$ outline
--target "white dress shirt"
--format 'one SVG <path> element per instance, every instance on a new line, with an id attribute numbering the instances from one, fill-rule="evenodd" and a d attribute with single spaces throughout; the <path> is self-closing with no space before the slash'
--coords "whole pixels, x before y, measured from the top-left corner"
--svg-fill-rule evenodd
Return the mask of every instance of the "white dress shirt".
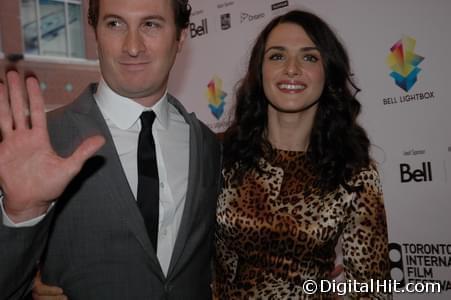
<path id="1" fill-rule="evenodd" d="M 102 79 L 94 97 L 107 124 L 112 136 L 114 143 L 131 190 L 136 200 L 138 179 L 137 162 L 137 153 L 139 133 L 141 128 L 140 117 L 141 113 L 146 110 L 154 110 L 156 117 L 152 129 L 155 143 L 160 186 L 159 229 L 157 251 L 157 256 L 164 274 L 167 274 L 185 203 L 187 189 L 189 160 L 189 126 L 175 107 L 168 102 L 166 93 L 152 108 L 147 108 L 128 98 L 123 97 L 115 93 Z M 8 226 L 32 226 L 42 220 L 43 216 L 18 224 L 11 222 L 5 213 L 1 204 L 3 213 L 3 223 Z"/>

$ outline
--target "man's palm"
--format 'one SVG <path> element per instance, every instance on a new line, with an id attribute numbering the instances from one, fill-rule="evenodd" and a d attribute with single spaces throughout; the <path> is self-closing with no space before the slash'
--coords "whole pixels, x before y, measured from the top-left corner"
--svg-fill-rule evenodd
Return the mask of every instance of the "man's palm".
<path id="1" fill-rule="evenodd" d="M 57 198 L 64 190 L 71 180 L 80 170 L 84 162 L 98 150 L 104 144 L 104 137 L 96 136 L 87 139 L 78 147 L 70 157 L 64 158 L 58 156 L 52 148 L 49 139 L 43 101 L 37 80 L 33 78 L 28 78 L 26 83 L 29 97 L 30 117 L 27 117 L 27 106 L 18 74 L 10 71 L 7 75 L 9 90 L 9 98 L 4 85 L 0 86 L 0 128 L 1 132 L 0 153 L 0 185 L 5 196 L 4 205 L 9 216 L 16 222 L 32 218 L 45 211 L 51 201 Z"/>

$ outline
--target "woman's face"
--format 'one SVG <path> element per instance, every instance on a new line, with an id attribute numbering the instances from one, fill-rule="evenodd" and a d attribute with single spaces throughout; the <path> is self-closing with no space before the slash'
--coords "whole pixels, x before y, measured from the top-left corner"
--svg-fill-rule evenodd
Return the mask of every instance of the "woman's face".
<path id="1" fill-rule="evenodd" d="M 262 69 L 264 91 L 266 96 L 273 108 L 280 112 L 289 113 L 298 113 L 307 108 L 318 99 L 322 93 L 325 81 L 325 75 L 322 58 L 318 49 L 301 26 L 293 23 L 283 23 L 276 26 L 269 35 L 265 47 Z M 316 105 L 309 110 L 316 110 Z"/>

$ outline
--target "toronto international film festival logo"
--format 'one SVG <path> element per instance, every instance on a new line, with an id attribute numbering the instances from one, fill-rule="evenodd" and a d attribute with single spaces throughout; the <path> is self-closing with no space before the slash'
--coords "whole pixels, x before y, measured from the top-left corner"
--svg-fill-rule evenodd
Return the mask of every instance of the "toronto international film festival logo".
<path id="1" fill-rule="evenodd" d="M 451 244 L 441 243 L 397 243 L 393 242 L 389 244 L 391 273 L 391 278 L 396 281 L 402 287 L 409 283 L 433 283 L 438 284 L 442 293 L 451 292 L 451 281 L 448 271 L 451 266 Z"/>
<path id="2" fill-rule="evenodd" d="M 403 38 L 396 42 L 390 49 L 391 53 L 386 57 L 386 63 L 391 70 L 390 76 L 394 78 L 396 85 L 403 89 L 404 91 L 408 92 L 413 86 L 417 80 L 418 74 L 421 70 L 418 66 L 425 58 L 414 53 L 415 43 L 416 45 L 416 40 L 408 36 L 403 36 Z"/>
<path id="3" fill-rule="evenodd" d="M 205 93 L 205 95 L 208 101 L 209 105 L 208 105 L 210 110 L 216 119 L 219 120 L 224 113 L 225 99 L 227 95 L 222 89 L 222 81 L 219 77 L 215 75 L 208 84 Z"/>

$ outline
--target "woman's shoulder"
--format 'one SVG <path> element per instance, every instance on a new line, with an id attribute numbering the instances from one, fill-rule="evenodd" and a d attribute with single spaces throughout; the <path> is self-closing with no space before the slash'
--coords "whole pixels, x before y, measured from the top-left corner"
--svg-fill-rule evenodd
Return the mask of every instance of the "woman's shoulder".
<path id="1" fill-rule="evenodd" d="M 347 184 L 350 186 L 357 187 L 361 186 L 364 190 L 369 188 L 374 189 L 381 191 L 381 185 L 379 172 L 375 161 L 371 161 L 368 166 L 362 168 L 354 173 L 354 174 Z"/>

